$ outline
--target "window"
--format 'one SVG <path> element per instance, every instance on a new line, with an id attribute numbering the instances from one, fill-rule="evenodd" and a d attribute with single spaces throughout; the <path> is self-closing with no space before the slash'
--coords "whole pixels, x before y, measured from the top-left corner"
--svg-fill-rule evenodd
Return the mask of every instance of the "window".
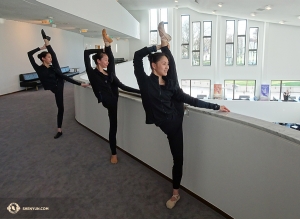
<path id="1" fill-rule="evenodd" d="M 245 55 L 246 37 L 246 27 L 247 23 L 246 20 L 239 20 L 238 23 L 238 28 L 237 45 L 237 65 L 245 65 Z"/>
<path id="2" fill-rule="evenodd" d="M 290 98 L 290 99 L 294 99 L 298 101 L 300 97 L 300 81 L 289 81 L 277 80 L 273 80 L 275 81 L 271 81 L 271 99 L 276 100 L 280 99 L 283 100 L 283 93 L 287 91 L 289 92 Z"/>
<path id="3" fill-rule="evenodd" d="M 204 21 L 203 24 L 204 28 L 203 35 L 203 65 L 206 66 L 210 66 L 211 64 L 211 46 L 212 26 L 212 22 L 210 21 Z"/>
<path id="4" fill-rule="evenodd" d="M 158 35 L 157 28 L 158 22 L 158 18 L 157 14 L 158 10 L 156 9 L 151 9 L 150 12 L 150 45 L 156 45 L 157 43 Z"/>
<path id="5" fill-rule="evenodd" d="M 225 44 L 226 42 L 225 49 L 225 65 L 233 65 L 234 55 L 234 37 L 235 25 L 235 21 L 233 20 L 227 20 L 226 23 L 226 39 Z"/>
<path id="6" fill-rule="evenodd" d="M 228 99 L 254 99 L 255 93 L 256 81 L 254 80 L 225 80 L 224 85 L 225 83 L 225 98 Z"/>
<path id="7" fill-rule="evenodd" d="M 210 97 L 211 83 L 211 81 L 210 80 L 194 79 L 196 80 L 183 79 L 185 80 L 181 80 L 181 86 L 183 91 L 191 96 L 199 99 L 208 98 Z"/>
<path id="8" fill-rule="evenodd" d="M 200 22 L 193 22 L 192 25 L 193 37 L 193 41 L 192 58 L 192 65 L 195 66 L 199 66 L 200 64 L 200 33 L 201 31 L 200 26 L 201 26 Z"/>
<path id="9" fill-rule="evenodd" d="M 158 43 L 158 34 L 157 27 L 159 22 L 162 21 L 164 22 L 164 27 L 166 32 L 168 32 L 168 10 L 167 8 L 163 8 L 161 9 L 151 9 L 149 14 L 150 28 L 150 45 L 154 45 L 159 44 L 161 43 Z"/>
<path id="10" fill-rule="evenodd" d="M 248 65 L 257 65 L 257 58 L 258 40 L 258 27 L 254 28 L 253 27 L 249 29 L 249 58 Z"/>
<path id="11" fill-rule="evenodd" d="M 188 59 L 189 57 L 189 43 L 190 39 L 189 38 L 190 20 L 190 16 L 188 15 L 181 15 L 182 32 L 182 36 L 181 51 L 182 51 L 181 54 L 182 59 Z"/>

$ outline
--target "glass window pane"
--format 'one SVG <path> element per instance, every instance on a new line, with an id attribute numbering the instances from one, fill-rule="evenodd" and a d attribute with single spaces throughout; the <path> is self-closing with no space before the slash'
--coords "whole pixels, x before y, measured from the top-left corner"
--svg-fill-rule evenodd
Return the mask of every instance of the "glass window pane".
<path id="1" fill-rule="evenodd" d="M 235 21 L 227 21 L 226 24 L 227 22 L 226 33 L 226 43 L 233 43 L 234 41 L 234 29 Z"/>
<path id="2" fill-rule="evenodd" d="M 254 98 L 255 90 L 255 80 L 237 81 L 236 79 L 234 89 L 234 98 L 237 99 L 241 99 L 243 95 L 244 96 L 249 96 L 249 99 L 253 99 Z"/>
<path id="3" fill-rule="evenodd" d="M 188 59 L 189 57 L 189 45 L 182 45 L 182 58 L 184 59 Z"/>
<path id="4" fill-rule="evenodd" d="M 238 23 L 238 35 L 246 35 L 246 24 L 247 26 L 246 20 L 239 20 Z"/>
<path id="5" fill-rule="evenodd" d="M 233 48 L 234 50 L 233 46 L 234 48 L 233 44 L 226 44 L 226 65 L 233 65 L 233 58 L 234 52 Z"/>
<path id="6" fill-rule="evenodd" d="M 157 30 L 157 23 L 158 25 L 157 16 L 157 9 L 151 9 L 150 12 L 150 30 Z"/>
<path id="7" fill-rule="evenodd" d="M 279 100 L 280 98 L 280 91 L 281 81 L 271 81 L 270 97 L 271 100 Z"/>
<path id="8" fill-rule="evenodd" d="M 191 95 L 190 94 L 190 80 L 181 80 L 181 87 L 184 93 Z"/>
<path id="9" fill-rule="evenodd" d="M 187 15 L 182 15 L 182 43 L 189 43 L 189 27 L 190 29 L 189 22 L 189 16 Z"/>
<path id="10" fill-rule="evenodd" d="M 195 66 L 199 66 L 200 64 L 200 52 L 192 52 L 192 65 Z"/>
<path id="11" fill-rule="evenodd" d="M 255 51 L 249 51 L 249 60 L 248 64 L 251 65 L 257 65 L 257 50 L 253 50 Z"/>
<path id="12" fill-rule="evenodd" d="M 238 37 L 237 55 L 237 65 L 244 65 L 245 63 L 245 37 Z"/>
<path id="13" fill-rule="evenodd" d="M 200 30 L 201 32 L 200 26 L 200 22 L 194 22 L 192 23 L 193 39 L 193 48 L 191 49 L 196 50 L 200 50 Z"/>
<path id="14" fill-rule="evenodd" d="M 212 22 L 203 22 L 204 28 L 204 34 L 202 35 L 207 36 L 211 36 L 212 28 Z"/>
<path id="15" fill-rule="evenodd" d="M 250 28 L 249 33 L 249 49 L 257 49 L 258 47 L 258 28 Z"/>
<path id="16" fill-rule="evenodd" d="M 202 99 L 203 96 L 204 98 L 206 94 L 206 98 L 210 97 L 210 80 L 191 80 L 191 96 L 200 99 Z"/>
<path id="17" fill-rule="evenodd" d="M 283 92 L 287 92 L 288 90 L 290 98 L 293 99 L 299 100 L 300 94 L 300 81 L 282 81 L 282 92 L 281 96 L 283 100 Z"/>
<path id="18" fill-rule="evenodd" d="M 203 65 L 207 66 L 208 64 L 208 66 L 211 65 L 211 38 L 204 38 L 203 41 Z"/>
<path id="19" fill-rule="evenodd" d="M 152 45 L 156 45 L 157 43 L 157 39 L 158 35 L 157 31 L 155 32 L 150 32 L 150 44 Z"/>
<path id="20" fill-rule="evenodd" d="M 224 89 L 225 95 L 224 93 L 224 98 L 228 100 L 229 99 L 233 99 L 233 95 L 234 81 L 232 80 L 225 80 L 225 85 Z"/>

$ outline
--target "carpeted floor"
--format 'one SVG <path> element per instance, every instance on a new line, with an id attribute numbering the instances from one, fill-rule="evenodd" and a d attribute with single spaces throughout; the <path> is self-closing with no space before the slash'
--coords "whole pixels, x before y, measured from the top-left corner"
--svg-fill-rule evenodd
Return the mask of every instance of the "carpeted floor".
<path id="1" fill-rule="evenodd" d="M 63 126 L 63 136 L 57 140 L 53 138 L 56 132 L 56 115 L 57 111 L 54 96 L 50 91 L 44 91 L 41 87 L 39 91 L 32 90 L 24 91 L 0 97 L 0 189 L 0 218 L 73 218 L 96 219 L 155 219 L 206 219 L 225 218 L 220 215 L 205 205 L 181 190 L 181 199 L 171 211 L 164 206 L 172 191 L 172 184 L 168 181 L 130 157 L 118 150 L 119 163 L 115 165 L 110 164 L 110 151 L 108 143 L 76 122 L 74 115 L 74 108 L 73 85 L 66 82 L 64 92 L 65 112 Z M 21 209 L 15 214 L 8 213 L 7 207 L 12 202 L 17 203 Z M 26 211 L 23 207 L 49 207 L 49 210 Z"/>

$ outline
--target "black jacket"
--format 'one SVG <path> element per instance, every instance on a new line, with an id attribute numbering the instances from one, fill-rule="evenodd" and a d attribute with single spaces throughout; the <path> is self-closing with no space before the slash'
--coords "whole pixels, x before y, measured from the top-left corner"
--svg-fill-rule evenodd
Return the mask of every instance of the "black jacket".
<path id="1" fill-rule="evenodd" d="M 143 58 L 152 52 L 156 52 L 156 47 L 152 47 L 148 48 L 146 47 L 135 52 L 133 61 L 134 65 L 134 73 L 136 77 L 141 93 L 143 106 L 145 110 L 146 114 L 146 123 L 151 124 L 155 123 L 157 125 L 161 124 L 164 120 L 177 113 L 173 103 L 172 98 L 196 107 L 202 108 L 206 108 L 210 109 L 219 110 L 220 106 L 216 104 L 205 102 L 184 93 L 175 80 L 169 79 L 166 77 L 162 78 L 166 81 L 164 86 L 159 85 L 158 76 L 152 73 L 148 76 L 145 72 L 143 66 Z"/>
<path id="2" fill-rule="evenodd" d="M 98 103 L 103 102 L 104 106 L 106 102 L 117 102 L 119 94 L 118 88 L 128 92 L 137 93 L 139 94 L 141 92 L 137 89 L 135 89 L 122 84 L 115 74 L 115 69 L 114 58 L 110 46 L 105 48 L 105 52 L 108 56 L 109 60 L 109 64 L 106 71 L 108 74 L 107 76 L 100 72 L 97 68 L 94 69 L 91 67 L 89 55 L 104 51 L 101 49 L 90 49 L 84 51 L 84 60 L 87 74 L 94 93 L 98 100 Z"/>
<path id="3" fill-rule="evenodd" d="M 63 74 L 62 73 L 56 55 L 51 46 L 52 45 L 48 45 L 47 48 L 48 52 L 51 54 L 52 58 L 52 65 L 48 68 L 44 65 L 37 65 L 35 61 L 33 56 L 36 52 L 40 51 L 40 47 L 28 52 L 28 56 L 32 66 L 38 75 L 41 82 L 45 90 L 52 90 L 56 88 L 58 83 L 63 83 L 63 79 L 77 85 L 81 85 L 82 84 L 78 82 L 67 76 Z"/>

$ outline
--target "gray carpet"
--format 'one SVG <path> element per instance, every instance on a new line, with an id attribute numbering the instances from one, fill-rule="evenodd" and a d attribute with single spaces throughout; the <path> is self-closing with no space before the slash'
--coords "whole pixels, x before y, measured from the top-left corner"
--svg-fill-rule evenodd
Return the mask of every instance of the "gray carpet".
<path id="1" fill-rule="evenodd" d="M 74 118 L 74 108 L 73 85 L 66 83 L 64 92 L 65 112 L 63 124 L 63 136 L 56 140 L 52 137 L 56 134 L 56 115 L 57 111 L 54 96 L 50 91 L 44 91 L 41 87 L 39 91 L 32 90 L 24 91 L 0 97 L 0 189 L 0 218 L 57 218 L 114 219 L 118 218 L 123 219 L 169 219 L 210 219 L 225 218 L 182 190 L 181 199 L 171 211 L 164 206 L 172 191 L 173 184 L 130 157 L 118 150 L 119 163 L 115 165 L 110 164 L 110 151 L 108 143 L 76 122 Z M 6 208 L 12 202 L 16 203 L 22 208 L 17 214 L 10 214 Z M 49 207 L 49 211 L 26 211 L 22 209 L 25 207 Z"/>

